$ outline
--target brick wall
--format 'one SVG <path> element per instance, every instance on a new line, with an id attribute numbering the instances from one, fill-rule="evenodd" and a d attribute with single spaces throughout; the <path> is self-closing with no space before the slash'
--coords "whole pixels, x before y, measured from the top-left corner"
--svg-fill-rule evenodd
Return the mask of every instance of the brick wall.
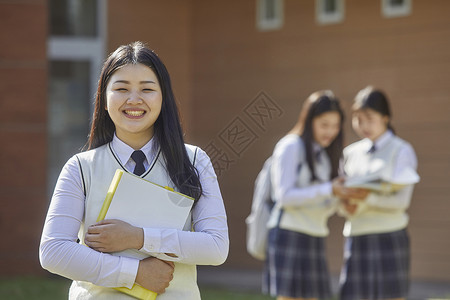
<path id="1" fill-rule="evenodd" d="M 46 51 L 47 29 L 47 1 L 33 1 L 0 1 L 0 39 L 2 43 L 0 50 L 0 138 L 2 144 L 0 152 L 0 201 L 1 205 L 0 216 L 0 234 L 2 238 L 0 245 L 0 275 L 28 274 L 42 272 L 38 260 L 38 245 L 48 201 L 46 193 L 47 143 L 46 125 L 47 115 L 47 68 Z"/>
<path id="2" fill-rule="evenodd" d="M 122 0 L 109 0 L 108 5 L 108 42 L 107 47 L 109 51 L 113 51 L 120 45 L 136 41 L 143 41 L 160 56 L 167 68 L 171 77 L 173 88 L 181 113 L 184 128 L 188 136 L 192 134 L 190 129 L 192 112 L 192 86 L 191 43 L 192 1 L 167 0 L 163 1 L 134 0 L 132 5 L 124 5 Z"/>
<path id="3" fill-rule="evenodd" d="M 255 27 L 256 1 L 157 1 L 135 0 L 132 5 L 124 5 L 120 0 L 109 0 L 108 5 L 108 51 L 114 50 L 118 45 L 137 40 L 145 41 L 159 53 L 170 72 L 190 142 L 211 150 L 213 145 L 230 159 L 219 178 L 228 215 L 231 243 L 230 256 L 224 267 L 235 268 L 260 268 L 260 264 L 247 255 L 245 248 L 245 218 L 249 212 L 254 179 L 265 158 L 269 156 L 275 143 L 294 125 L 302 102 L 314 90 L 332 88 L 340 98 L 347 112 L 356 91 L 368 84 L 373 84 L 385 90 L 391 99 L 394 115 L 393 123 L 399 134 L 413 144 L 418 155 L 421 183 L 417 185 L 410 211 L 413 261 L 412 270 L 414 278 L 449 280 L 450 268 L 449 243 L 446 238 L 449 234 L 448 204 L 450 159 L 449 119 L 450 73 L 450 2 L 442 0 L 414 0 L 412 15 L 400 18 L 386 19 L 380 15 L 380 0 L 346 0 L 344 23 L 319 27 L 315 22 L 314 1 L 285 0 L 285 23 L 279 31 L 259 32 Z M 47 142 L 46 137 L 47 87 L 46 33 L 47 23 L 47 2 L 43 0 L 0 0 L 0 39 L 0 138 L 3 142 L 0 152 L 0 199 L 2 207 L 0 214 L 0 232 L 4 239 L 0 246 L 0 275 L 39 272 L 37 249 L 48 202 L 46 191 Z M 334 217 L 330 220 L 329 254 L 332 272 L 339 272 L 342 254 L 342 219 Z M 262 126 L 247 113 L 262 98 L 279 107 L 276 115 Z M 247 147 L 231 149 L 225 142 L 227 131 L 237 124 L 245 125 L 251 134 L 242 144 Z M 356 139 L 347 118 L 345 126 L 348 144 Z"/>
<path id="4" fill-rule="evenodd" d="M 333 89 L 341 100 L 347 112 L 357 91 L 369 84 L 383 88 L 391 99 L 394 117 L 393 124 L 399 135 L 412 143 L 417 153 L 422 181 L 417 185 L 409 212 L 411 217 L 410 231 L 412 238 L 412 274 L 414 278 L 450 280 L 450 257 L 448 237 L 450 233 L 450 220 L 448 216 L 450 141 L 448 134 L 450 123 L 450 87 L 448 83 L 450 76 L 450 3 L 442 0 L 413 0 L 412 15 L 405 17 L 388 19 L 381 16 L 381 1 L 369 0 L 345 0 L 345 19 L 341 24 L 321 26 L 315 22 L 315 1 L 303 1 L 285 0 L 284 5 L 285 21 L 280 31 L 259 32 L 255 27 L 256 1 L 194 1 L 192 54 L 194 67 L 193 85 L 195 142 L 206 148 L 212 142 L 234 162 L 222 163 L 226 169 L 219 179 L 228 213 L 231 241 L 231 251 L 226 267 L 261 267 L 245 251 L 245 218 L 249 213 L 254 179 L 265 158 L 269 156 L 276 141 L 290 129 L 297 119 L 302 102 L 310 93 L 319 89 Z M 282 116 L 273 119 L 262 128 L 255 125 L 244 110 L 263 90 L 283 111 Z M 331 270 L 338 273 L 342 259 L 342 218 L 333 217 L 329 223 L 331 231 L 328 246 Z M 235 128 L 236 120 L 246 125 L 251 133 L 246 136 L 248 147 L 243 152 L 235 153 L 223 141 L 224 130 Z M 345 129 L 347 143 L 357 140 L 347 117 Z"/>

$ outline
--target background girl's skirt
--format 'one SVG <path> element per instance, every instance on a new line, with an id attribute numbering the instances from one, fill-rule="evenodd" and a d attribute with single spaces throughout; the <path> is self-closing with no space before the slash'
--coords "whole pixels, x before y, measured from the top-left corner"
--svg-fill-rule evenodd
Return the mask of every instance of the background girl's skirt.
<path id="1" fill-rule="evenodd" d="M 263 292 L 276 296 L 312 298 L 327 299 L 331 297 L 331 292 L 328 268 L 326 259 L 325 238 L 314 237 L 304 234 L 288 230 L 278 228 L 274 228 L 269 231 L 268 250 L 264 272 L 263 287 Z"/>
<path id="2" fill-rule="evenodd" d="M 344 256 L 344 265 L 341 272 L 340 285 L 340 300 L 367 299 L 407 298 L 409 283 L 410 250 L 408 233 L 405 229 L 390 233 L 374 234 L 350 237 L 345 241 Z"/>

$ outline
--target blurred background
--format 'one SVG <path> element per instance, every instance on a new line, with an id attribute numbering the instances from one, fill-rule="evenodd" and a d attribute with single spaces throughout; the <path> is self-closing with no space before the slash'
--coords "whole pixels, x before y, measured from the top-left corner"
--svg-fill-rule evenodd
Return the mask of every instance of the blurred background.
<path id="1" fill-rule="evenodd" d="M 450 0 L 132 0 L 0 0 L 0 164 L 0 231 L 2 239 L 0 250 L 0 278 L 19 276 L 49 277 L 49 273 L 41 269 L 38 259 L 38 245 L 46 212 L 57 177 L 66 160 L 82 148 L 87 139 L 97 81 L 103 61 L 117 46 L 138 40 L 145 42 L 158 53 L 168 68 L 181 113 L 187 142 L 198 145 L 208 152 L 216 169 L 227 210 L 231 244 L 228 261 L 218 268 L 199 267 L 199 284 L 258 290 L 262 263 L 251 258 L 245 248 L 245 219 L 250 210 L 254 179 L 276 143 L 296 122 L 302 103 L 313 91 L 332 88 L 348 112 L 356 92 L 370 84 L 384 90 L 390 99 L 393 112 L 393 124 L 399 136 L 411 142 L 417 152 L 421 182 L 417 184 L 409 213 L 412 248 L 412 289 L 426 293 L 439 291 L 450 296 L 450 181 Z M 328 248 L 331 271 L 337 278 L 342 261 L 342 219 L 334 215 L 329 222 L 331 231 Z M 345 126 L 346 145 L 358 139 L 351 129 L 348 113 Z"/>

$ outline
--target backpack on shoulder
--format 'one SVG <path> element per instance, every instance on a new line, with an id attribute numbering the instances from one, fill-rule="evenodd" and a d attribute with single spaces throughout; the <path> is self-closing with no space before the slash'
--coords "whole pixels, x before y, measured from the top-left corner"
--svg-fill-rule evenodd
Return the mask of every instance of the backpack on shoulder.
<path id="1" fill-rule="evenodd" d="M 268 235 L 268 229 L 267 224 L 269 220 L 274 203 L 271 197 L 271 179 L 270 172 L 272 159 L 270 156 L 265 162 L 255 181 L 251 212 L 249 216 L 246 219 L 247 228 L 246 243 L 248 253 L 253 257 L 259 260 L 265 260 Z"/>

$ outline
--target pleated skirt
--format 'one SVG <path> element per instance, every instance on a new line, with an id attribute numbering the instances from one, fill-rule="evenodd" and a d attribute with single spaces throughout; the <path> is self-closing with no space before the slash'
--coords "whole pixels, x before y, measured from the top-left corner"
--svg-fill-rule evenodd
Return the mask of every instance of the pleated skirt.
<path id="1" fill-rule="evenodd" d="M 269 231 L 268 248 L 268 252 L 263 274 L 263 292 L 274 297 L 278 296 L 326 299 L 331 299 L 330 279 L 326 257 L 325 238 L 309 236 L 305 234 L 278 228 L 274 228 Z"/>
<path id="2" fill-rule="evenodd" d="M 396 232 L 378 234 L 374 234 L 350 237 L 346 239 L 344 250 L 344 264 L 341 271 L 340 282 L 340 300 L 371 299 L 406 298 L 408 294 L 409 284 L 410 256 L 410 244 L 407 230 L 394 231 Z"/>

